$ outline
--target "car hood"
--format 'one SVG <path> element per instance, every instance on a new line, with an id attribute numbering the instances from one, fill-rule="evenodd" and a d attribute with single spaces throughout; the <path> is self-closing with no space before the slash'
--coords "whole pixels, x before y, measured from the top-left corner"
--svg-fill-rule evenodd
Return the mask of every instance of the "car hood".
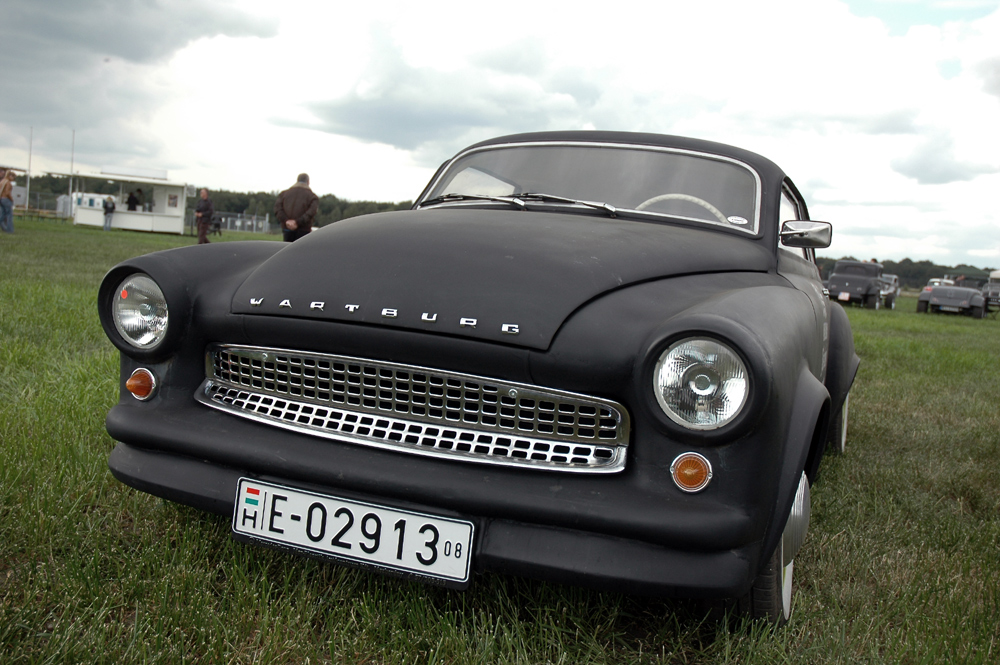
<path id="1" fill-rule="evenodd" d="M 332 320 L 416 330 L 489 340 L 544 350 L 569 315 L 601 294 L 632 284 L 676 275 L 738 271 L 768 271 L 774 256 L 757 240 L 721 231 L 576 214 L 449 208 L 376 214 L 345 220 L 321 229 L 277 252 L 253 271 L 233 296 L 232 311 L 238 314 Z"/>

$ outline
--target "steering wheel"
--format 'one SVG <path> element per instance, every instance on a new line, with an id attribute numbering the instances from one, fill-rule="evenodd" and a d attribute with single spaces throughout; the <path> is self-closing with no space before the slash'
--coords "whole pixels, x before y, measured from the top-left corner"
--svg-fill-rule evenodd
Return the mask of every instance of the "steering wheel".
<path id="1" fill-rule="evenodd" d="M 729 221 L 720 210 L 710 203 L 697 197 L 691 195 L 678 193 L 669 193 L 652 197 L 648 199 L 636 206 L 635 210 L 641 211 L 656 203 L 667 200 L 682 200 L 697 204 L 711 212 L 721 223 L 729 225 Z"/>

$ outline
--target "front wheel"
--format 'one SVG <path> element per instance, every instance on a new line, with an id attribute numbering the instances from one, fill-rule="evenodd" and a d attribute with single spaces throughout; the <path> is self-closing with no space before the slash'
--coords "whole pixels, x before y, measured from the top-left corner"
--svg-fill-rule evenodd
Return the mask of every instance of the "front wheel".
<path id="1" fill-rule="evenodd" d="M 843 401 L 840 411 L 834 418 L 828 431 L 827 442 L 828 450 L 836 454 L 843 454 L 846 449 L 846 440 L 848 419 L 849 393 Z"/>
<path id="2" fill-rule="evenodd" d="M 767 564 L 755 580 L 751 589 L 737 604 L 741 615 L 754 620 L 761 619 L 780 627 L 787 623 L 791 614 L 792 586 L 794 567 L 794 560 L 783 566 L 783 544 L 780 540 Z"/>
<path id="3" fill-rule="evenodd" d="M 879 293 L 866 295 L 864 301 L 864 308 L 876 310 L 880 309 L 881 303 L 881 298 Z"/>
<path id="4" fill-rule="evenodd" d="M 893 310 L 895 309 L 896 300 L 896 296 L 894 294 L 886 297 L 885 305 L 888 309 Z"/>
<path id="5" fill-rule="evenodd" d="M 981 319 L 985 318 L 985 306 L 972 307 L 972 318 L 977 319 Z"/>
<path id="6" fill-rule="evenodd" d="M 808 528 L 811 502 L 807 475 L 803 471 L 781 536 L 767 563 L 760 571 L 747 594 L 735 602 L 740 615 L 753 620 L 763 619 L 777 626 L 785 625 L 791 616 L 792 606 L 794 559 L 803 542 Z"/>

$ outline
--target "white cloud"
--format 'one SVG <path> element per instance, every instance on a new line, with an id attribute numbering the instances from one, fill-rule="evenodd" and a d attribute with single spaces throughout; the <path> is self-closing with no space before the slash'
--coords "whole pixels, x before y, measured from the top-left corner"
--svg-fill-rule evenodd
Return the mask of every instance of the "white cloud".
<path id="1" fill-rule="evenodd" d="M 343 197 L 400 201 L 417 195 L 438 164 L 466 144 L 508 132 L 589 128 L 674 133 L 730 143 L 762 153 L 784 167 L 808 197 L 812 215 L 835 223 L 835 241 L 828 254 L 962 261 L 991 258 L 1000 223 L 992 203 L 999 188 L 1000 15 L 995 2 L 966 7 L 900 2 L 886 15 L 882 3 L 782 0 L 648 3 L 624 0 L 600 9 L 513 0 L 498 14 L 494 5 L 447 2 L 320 3 L 297 0 L 279 7 L 264 2 L 234 5 L 188 1 L 183 16 L 203 15 L 219 24 L 197 31 L 159 16 L 156 31 L 140 13 L 134 34 L 158 37 L 154 45 L 134 41 L 105 50 L 118 54 L 105 64 L 102 51 L 75 37 L 45 40 L 46 52 L 27 53 L 31 77 L 16 77 L 18 95 L 0 101 L 0 162 L 25 163 L 27 125 L 35 125 L 35 165 L 66 170 L 71 126 L 77 129 L 77 163 L 168 167 L 172 177 L 215 187 L 253 191 L 283 189 L 299 171 L 309 171 L 316 189 Z M 70 54 L 79 56 L 79 74 L 68 84 L 62 64 Z"/>

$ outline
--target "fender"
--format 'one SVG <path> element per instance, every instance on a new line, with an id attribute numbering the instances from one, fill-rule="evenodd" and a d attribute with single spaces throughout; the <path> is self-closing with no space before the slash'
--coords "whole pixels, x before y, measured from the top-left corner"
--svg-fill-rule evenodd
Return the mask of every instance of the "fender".
<path id="1" fill-rule="evenodd" d="M 843 403 L 853 383 L 861 361 L 856 353 L 850 323 L 845 311 L 840 305 L 832 301 L 828 301 L 830 331 L 828 365 L 825 383 L 831 402 L 831 420 L 839 415 Z"/>
<path id="2" fill-rule="evenodd" d="M 777 502 L 771 521 L 766 530 L 758 568 L 766 564 L 769 557 L 780 540 L 810 452 L 816 439 L 817 427 L 822 425 L 822 418 L 830 399 L 829 393 L 824 385 L 803 366 L 799 374 L 785 448 L 785 452 L 778 485 Z"/>

